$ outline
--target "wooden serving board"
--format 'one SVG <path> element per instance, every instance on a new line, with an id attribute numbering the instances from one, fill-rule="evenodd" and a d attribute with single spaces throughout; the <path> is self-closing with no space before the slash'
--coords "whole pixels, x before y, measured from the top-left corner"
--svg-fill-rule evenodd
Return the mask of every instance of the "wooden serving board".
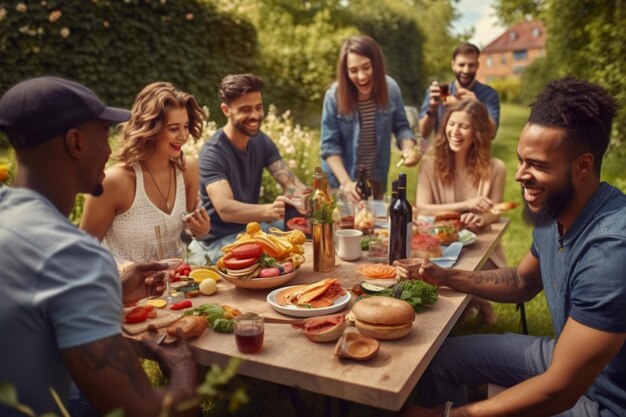
<path id="1" fill-rule="evenodd" d="M 146 320 L 146 321 L 139 323 L 122 323 L 122 327 L 123 331 L 130 335 L 135 335 L 144 332 L 148 330 L 148 326 L 152 325 L 156 328 L 162 328 L 167 326 L 171 324 L 177 320 L 182 316 L 181 313 L 177 313 L 162 309 L 155 309 L 157 315 L 155 318 Z M 125 308 L 125 315 L 127 312 Z"/>

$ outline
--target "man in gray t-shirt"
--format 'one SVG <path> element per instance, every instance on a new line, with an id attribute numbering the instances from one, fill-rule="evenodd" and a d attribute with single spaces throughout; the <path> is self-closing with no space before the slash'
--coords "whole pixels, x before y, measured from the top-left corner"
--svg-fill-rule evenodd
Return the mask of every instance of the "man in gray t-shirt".
<path id="1" fill-rule="evenodd" d="M 285 196 L 278 196 L 273 203 L 259 204 L 261 184 L 263 170 L 265 167 L 285 191 L 289 189 L 303 190 L 305 187 L 289 168 L 281 156 L 275 144 L 260 129 L 264 114 L 261 92 L 264 82 L 258 77 L 251 74 L 227 75 L 221 82 L 219 93 L 222 111 L 228 120 L 225 126 L 214 134 L 202 147 L 199 158 L 200 184 L 200 191 L 202 203 L 211 219 L 211 232 L 201 241 L 194 241 L 189 247 L 191 253 L 190 262 L 200 263 L 205 253 L 214 261 L 221 256 L 221 247 L 235 240 L 237 234 L 245 230 L 246 224 L 250 222 L 270 223 L 283 219 L 285 212 Z"/>

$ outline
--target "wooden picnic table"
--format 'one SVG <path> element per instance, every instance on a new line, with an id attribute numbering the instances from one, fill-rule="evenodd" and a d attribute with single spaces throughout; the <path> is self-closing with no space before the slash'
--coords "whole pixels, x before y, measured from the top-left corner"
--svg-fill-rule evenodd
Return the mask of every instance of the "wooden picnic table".
<path id="1" fill-rule="evenodd" d="M 264 346 L 262 352 L 254 354 L 243 354 L 238 352 L 233 334 L 220 334 L 210 330 L 193 342 L 199 364 L 208 366 L 214 363 L 225 365 L 231 357 L 236 357 L 244 359 L 236 371 L 240 374 L 349 401 L 389 410 L 399 410 L 472 297 L 442 286 L 437 302 L 424 312 L 418 313 L 412 331 L 407 337 L 393 341 L 381 341 L 379 353 L 370 360 L 362 362 L 340 359 L 334 355 L 335 343 L 320 344 L 309 341 L 301 332 L 286 324 L 266 323 Z M 249 290 L 237 288 L 221 279 L 217 295 L 192 298 L 193 304 L 215 303 L 235 307 L 245 312 L 253 312 L 266 317 L 289 318 L 274 311 L 265 299 L 270 290 Z M 482 267 L 501 239 L 508 225 L 508 219 L 503 219 L 477 236 L 477 241 L 463 249 L 455 267 L 466 270 L 476 270 Z M 367 262 L 365 255 L 357 262 L 345 262 L 337 257 L 335 270 L 323 274 L 312 271 L 312 246 L 308 242 L 305 247 L 306 262 L 302 265 L 299 273 L 285 286 L 311 283 L 327 277 L 335 277 L 339 279 L 343 287 L 348 289 L 362 279 L 355 270 L 358 264 Z M 346 331 L 356 331 L 355 327 L 349 327 Z M 349 312 L 351 302 L 344 311 Z"/>

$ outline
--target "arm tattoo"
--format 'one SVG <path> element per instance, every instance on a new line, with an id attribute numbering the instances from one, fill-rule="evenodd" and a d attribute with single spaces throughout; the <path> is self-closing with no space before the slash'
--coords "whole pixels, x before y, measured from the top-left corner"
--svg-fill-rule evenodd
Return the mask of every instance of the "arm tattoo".
<path id="1" fill-rule="evenodd" d="M 295 185 L 297 188 L 304 187 L 300 181 L 290 169 L 284 161 L 283 159 L 280 159 L 268 166 L 268 170 L 278 183 L 285 189 L 287 189 L 287 185 L 291 183 Z"/>
<path id="2" fill-rule="evenodd" d="M 136 365 L 132 363 L 140 361 L 131 346 L 125 341 L 121 335 L 116 335 L 85 345 L 72 349 L 72 355 L 75 359 L 78 365 L 88 372 L 99 372 L 108 369 L 116 371 L 125 375 L 128 377 L 132 385 L 140 395 L 145 396 L 150 393 L 141 388 L 148 386 L 144 381 L 145 375 L 134 372 Z"/>
<path id="3" fill-rule="evenodd" d="M 513 286 L 518 286 L 522 283 L 515 268 L 500 268 L 498 269 L 482 271 L 472 274 L 471 279 L 474 284 L 479 285 L 490 283 L 497 284 L 501 284 Z"/>

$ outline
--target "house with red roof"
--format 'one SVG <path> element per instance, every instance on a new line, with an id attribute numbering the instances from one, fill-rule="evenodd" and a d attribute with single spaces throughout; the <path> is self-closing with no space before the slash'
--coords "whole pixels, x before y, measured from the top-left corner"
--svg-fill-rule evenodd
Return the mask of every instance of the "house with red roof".
<path id="1" fill-rule="evenodd" d="M 525 67 L 531 63 L 536 58 L 544 55 L 547 33 L 543 23 L 539 21 L 527 21 L 511 27 L 481 50 L 480 61 L 480 69 L 477 74 L 478 81 L 487 82 L 498 78 L 519 77 Z"/>

